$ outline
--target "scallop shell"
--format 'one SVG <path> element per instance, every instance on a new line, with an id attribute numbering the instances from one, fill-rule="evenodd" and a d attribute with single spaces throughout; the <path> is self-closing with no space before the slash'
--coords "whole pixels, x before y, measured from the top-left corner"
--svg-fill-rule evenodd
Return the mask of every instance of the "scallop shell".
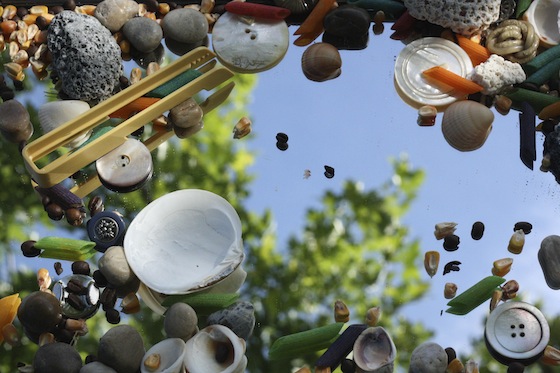
<path id="1" fill-rule="evenodd" d="M 456 149 L 462 151 L 470 151 L 478 149 L 483 145 L 491 131 L 494 118 L 493 112 L 484 105 L 474 101 L 468 100 L 454 102 L 445 110 L 442 120 L 442 130 L 444 137 L 449 144 Z"/>
<path id="2" fill-rule="evenodd" d="M 330 44 L 326 43 L 315 43 L 307 48 L 302 55 L 302 70 L 305 76 L 310 80 L 320 82 L 336 78 L 341 74 L 341 68 L 342 62 L 340 54 L 337 48 Z"/>
<path id="3" fill-rule="evenodd" d="M 45 134 L 63 125 L 67 122 L 82 114 L 90 109 L 89 103 L 78 100 L 63 100 L 61 101 L 55 101 L 46 103 L 41 106 L 38 111 L 38 116 L 40 124 L 44 134 Z M 78 147 L 86 141 L 91 136 L 91 130 L 80 134 L 72 140 L 64 145 L 69 148 L 74 148 Z"/>
<path id="4" fill-rule="evenodd" d="M 184 358 L 185 366 L 189 373 L 206 373 L 210 372 L 231 373 L 240 373 L 244 372 L 247 365 L 247 359 L 245 355 L 245 341 L 237 336 L 232 330 L 225 326 L 221 325 L 211 325 L 201 330 L 187 341 Z"/>
<path id="5" fill-rule="evenodd" d="M 357 368 L 357 372 L 368 373 L 389 373 L 393 372 L 394 366 L 394 362 L 396 355 L 396 348 L 391 338 L 384 328 L 376 326 L 377 327 L 370 327 L 363 331 L 356 340 L 353 348 L 354 354 L 354 358 Z"/>
<path id="6" fill-rule="evenodd" d="M 184 365 L 184 357 L 186 344 L 181 338 L 169 338 L 161 341 L 150 348 L 143 357 L 141 366 L 140 367 L 141 373 L 182 373 L 186 372 Z M 146 360 L 154 354 L 159 355 L 159 365 L 155 370 L 145 365 Z"/>

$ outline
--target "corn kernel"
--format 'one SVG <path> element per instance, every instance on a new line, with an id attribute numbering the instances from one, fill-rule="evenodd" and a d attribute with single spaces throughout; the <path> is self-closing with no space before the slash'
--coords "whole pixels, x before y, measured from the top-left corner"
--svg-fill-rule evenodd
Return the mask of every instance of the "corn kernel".
<path id="1" fill-rule="evenodd" d="M 511 258 L 502 258 L 504 259 L 500 259 L 493 262 L 492 274 L 496 276 L 503 277 L 508 273 L 510 272 L 512 265 L 513 259 Z"/>
<path id="2" fill-rule="evenodd" d="M 440 256 L 439 252 L 435 251 L 429 251 L 425 253 L 424 264 L 426 271 L 430 277 L 432 277 L 437 273 L 440 257 Z"/>

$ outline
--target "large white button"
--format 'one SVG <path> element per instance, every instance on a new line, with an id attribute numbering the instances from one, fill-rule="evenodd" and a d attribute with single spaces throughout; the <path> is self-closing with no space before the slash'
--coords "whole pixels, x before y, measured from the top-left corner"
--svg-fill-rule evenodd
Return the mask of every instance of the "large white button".
<path id="1" fill-rule="evenodd" d="M 139 188 L 151 177 L 153 170 L 153 166 L 151 154 L 149 150 L 141 141 L 130 138 L 121 145 L 97 160 L 96 165 L 97 172 L 102 184 L 109 189 L 118 192 L 129 192 Z"/>
<path id="2" fill-rule="evenodd" d="M 507 364 L 514 361 L 518 361 L 527 365 L 537 360 L 543 353 L 549 341 L 550 335 L 550 330 L 547 322 L 542 313 L 535 307 L 527 303 L 510 301 L 502 304 L 494 309 L 490 314 L 486 323 L 485 333 L 485 337 L 488 349 L 494 358 L 502 363 Z"/>
<path id="3" fill-rule="evenodd" d="M 218 18 L 212 30 L 212 43 L 214 51 L 222 64 L 235 72 L 244 73 L 255 73 L 267 70 L 277 65 L 283 58 L 287 51 L 289 44 L 289 34 L 287 25 L 282 19 L 281 21 L 242 16 L 227 12 Z"/>

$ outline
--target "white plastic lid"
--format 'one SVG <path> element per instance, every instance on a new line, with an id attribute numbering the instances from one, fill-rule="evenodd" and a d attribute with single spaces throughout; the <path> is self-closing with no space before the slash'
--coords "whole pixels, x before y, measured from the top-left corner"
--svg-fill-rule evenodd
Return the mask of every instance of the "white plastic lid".
<path id="1" fill-rule="evenodd" d="M 149 288 L 164 294 L 185 294 L 202 290 L 225 279 L 240 265 L 244 257 L 241 235 L 241 222 L 235 210 L 225 199 L 208 191 L 193 189 L 187 189 L 169 193 L 147 205 L 134 219 L 129 226 L 124 239 L 124 250 L 129 265 L 140 280 Z"/>
<path id="2" fill-rule="evenodd" d="M 407 104 L 418 109 L 422 106 L 427 105 L 435 106 L 438 110 L 442 110 L 449 105 L 457 100 L 458 98 L 429 84 L 422 76 L 422 72 L 434 66 L 443 65 L 449 70 L 465 78 L 473 68 L 472 62 L 466 52 L 456 44 L 446 39 L 437 37 L 427 37 L 413 41 L 403 49 L 397 58 L 395 65 L 395 73 L 394 77 L 395 87 L 399 95 Z"/>

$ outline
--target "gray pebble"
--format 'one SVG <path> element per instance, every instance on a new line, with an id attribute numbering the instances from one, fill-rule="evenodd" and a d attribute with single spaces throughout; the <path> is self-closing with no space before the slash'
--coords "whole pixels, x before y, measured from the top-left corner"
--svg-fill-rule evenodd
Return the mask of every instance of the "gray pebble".
<path id="1" fill-rule="evenodd" d="M 223 310 L 215 312 L 208 316 L 207 325 L 219 324 L 226 326 L 232 330 L 237 336 L 246 340 L 251 336 L 255 325 L 255 320 L 254 307 L 250 302 L 240 301 Z"/>
<path id="2" fill-rule="evenodd" d="M 409 373 L 445 373 L 448 365 L 448 357 L 444 348 L 437 344 L 432 342 L 425 342 L 413 350 L 410 360 Z"/>
<path id="3" fill-rule="evenodd" d="M 52 67 L 58 74 L 62 82 L 62 90 L 69 98 L 86 101 L 92 106 L 110 97 L 120 89 L 119 79 L 123 72 L 121 51 L 110 31 L 106 28 L 94 17 L 69 11 L 62 11 L 54 17 L 48 29 L 47 40 L 49 50 L 52 56 Z"/>
<path id="4" fill-rule="evenodd" d="M 85 365 L 82 367 L 79 373 L 117 373 L 115 370 L 102 363 L 98 361 L 96 361 Z"/>
<path id="5" fill-rule="evenodd" d="M 552 289 L 556 290 L 560 289 L 560 236 L 556 235 L 551 235 L 544 238 L 538 252 L 538 257 L 547 285 Z"/>
<path id="6" fill-rule="evenodd" d="M 26 108 L 18 101 L 12 99 L 0 104 L 0 133 L 9 141 L 13 143 L 19 143 L 23 141 L 27 141 L 33 134 L 33 127 L 31 123 L 29 114 Z"/>
<path id="7" fill-rule="evenodd" d="M 178 302 L 169 307 L 165 314 L 164 323 L 164 329 L 168 338 L 179 338 L 185 341 L 192 337 L 198 330 L 197 323 L 198 325 L 198 318 L 196 313 L 192 307 L 186 303 Z"/>
<path id="8" fill-rule="evenodd" d="M 98 262 L 99 269 L 111 285 L 118 288 L 125 285 L 136 278 L 136 276 L 130 267 L 126 258 L 123 246 L 112 246 L 107 249 Z"/>
<path id="9" fill-rule="evenodd" d="M 120 373 L 136 373 L 140 368 L 145 351 L 142 338 L 138 331 L 130 325 L 119 325 L 106 332 L 100 339 L 98 349 L 98 361 L 112 368 Z"/>
<path id="10" fill-rule="evenodd" d="M 162 22 L 162 26 L 165 36 L 182 43 L 196 43 L 201 41 L 207 36 L 208 30 L 208 22 L 203 14 L 196 10 L 188 8 L 181 8 L 173 10 L 167 14 L 165 16 Z"/>
<path id="11" fill-rule="evenodd" d="M 82 360 L 80 355 L 74 347 L 62 342 L 55 342 L 45 344 L 38 349 L 33 360 L 34 373 L 50 373 L 54 372 L 61 373 L 79 373 L 82 366 Z"/>
<path id="12" fill-rule="evenodd" d="M 100 22 L 104 26 L 113 33 L 119 31 L 127 21 L 137 15 L 139 10 L 139 4 L 132 0 L 105 0 L 97 4 L 94 15 Z"/>
<path id="13" fill-rule="evenodd" d="M 170 38 L 165 38 L 165 44 L 172 53 L 176 55 L 181 56 L 200 46 L 204 46 L 209 47 L 209 39 L 207 35 L 204 39 L 195 43 L 182 43 Z"/>
<path id="14" fill-rule="evenodd" d="M 155 21 L 146 17 L 135 17 L 126 22 L 123 28 L 124 35 L 134 48 L 141 52 L 148 53 L 154 51 L 159 46 L 163 36 L 163 31 L 159 24 Z"/>
<path id="15" fill-rule="evenodd" d="M 204 113 L 201 108 L 198 104 L 193 98 L 189 98 L 173 108 L 169 112 L 169 119 L 174 126 L 182 128 L 189 128 L 198 125 L 202 120 Z"/>

